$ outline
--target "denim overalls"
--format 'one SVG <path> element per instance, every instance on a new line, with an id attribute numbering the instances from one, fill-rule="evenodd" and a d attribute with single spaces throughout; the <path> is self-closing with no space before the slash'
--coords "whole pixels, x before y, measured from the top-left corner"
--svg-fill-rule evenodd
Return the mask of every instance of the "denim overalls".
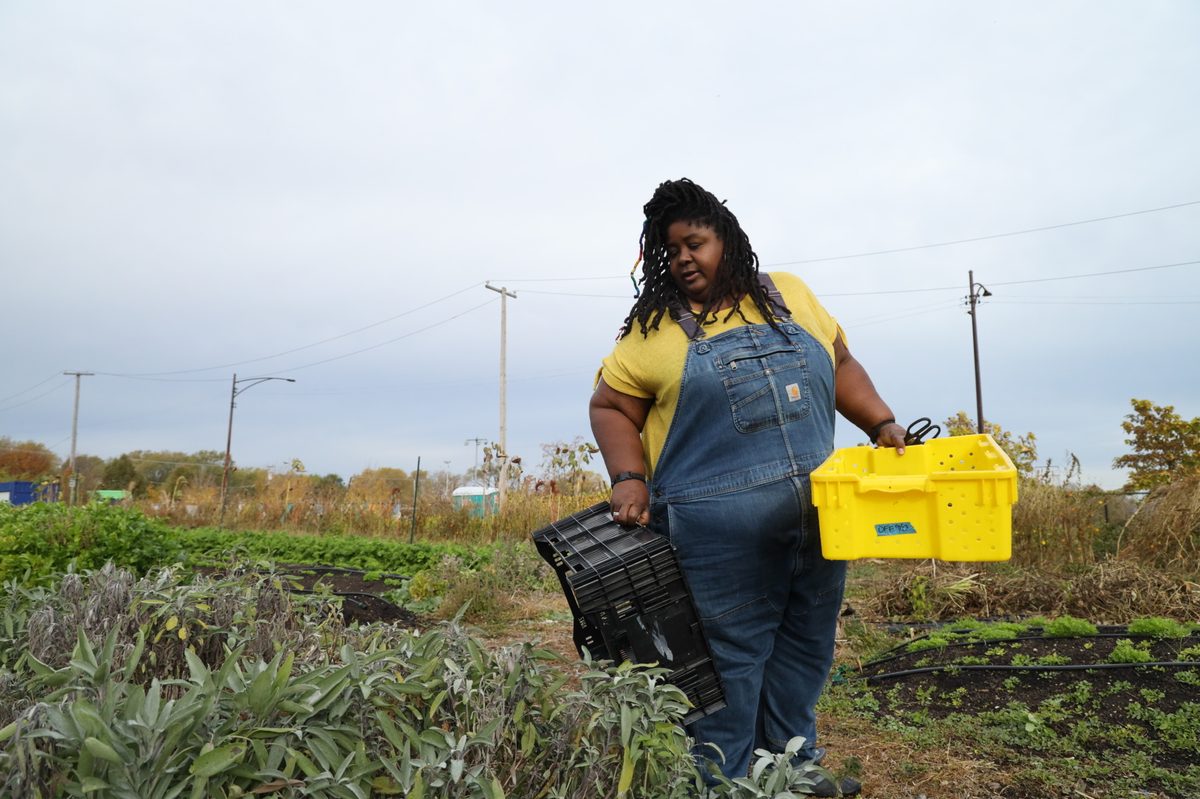
<path id="1" fill-rule="evenodd" d="M 815 757 L 815 707 L 832 664 L 835 632 L 844 587 L 846 563 L 822 558 L 816 512 L 811 501 L 809 475 L 832 451 L 834 428 L 834 367 L 825 347 L 788 317 L 777 320 L 779 331 L 766 324 L 747 325 L 707 338 L 686 312 L 679 321 L 691 338 L 683 372 L 678 404 L 651 483 L 651 528 L 673 541 L 725 688 L 727 707 L 690 725 L 698 758 L 722 759 L 705 743 L 717 744 L 725 757 L 720 769 L 730 778 L 745 777 L 753 748 L 781 752 L 789 738 L 800 734 L 807 740 L 801 756 Z M 783 303 L 766 276 L 763 284 Z"/>

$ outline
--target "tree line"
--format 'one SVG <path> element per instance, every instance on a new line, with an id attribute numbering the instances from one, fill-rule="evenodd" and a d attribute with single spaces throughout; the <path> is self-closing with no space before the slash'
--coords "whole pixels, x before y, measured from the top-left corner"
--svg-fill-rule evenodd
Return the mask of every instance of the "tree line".
<path id="1" fill-rule="evenodd" d="M 199 492 L 220 490 L 224 469 L 224 453 L 212 449 L 195 452 L 135 450 L 107 459 L 85 453 L 75 456 L 77 489 L 82 497 L 101 489 L 125 490 L 138 499 L 150 495 L 169 502 Z M 461 485 L 497 486 L 503 460 L 508 460 L 509 489 L 575 494 L 594 490 L 607 481 L 589 468 L 598 449 L 578 436 L 574 441 L 560 441 L 543 445 L 540 468 L 527 473 L 521 456 L 507 456 L 496 443 L 484 442 L 481 462 L 463 472 L 419 470 L 420 494 L 446 494 Z M 419 473 L 395 467 L 368 468 L 345 479 L 337 474 L 310 474 L 301 460 L 293 458 L 283 470 L 234 466 L 230 469 L 228 490 L 232 496 L 260 495 L 276 491 L 332 501 L 346 499 L 390 503 L 411 503 Z M 70 463 L 39 442 L 0 437 L 0 482 L 16 480 L 43 484 L 60 482 L 65 486 L 70 476 Z"/>
<path id="2" fill-rule="evenodd" d="M 1130 451 L 1115 458 L 1112 466 L 1129 470 L 1125 490 L 1145 491 L 1200 472 L 1200 417 L 1185 419 L 1170 405 L 1156 405 L 1150 400 L 1133 398 L 1131 412 L 1120 422 Z M 77 485 L 83 495 L 98 489 L 130 490 L 137 497 L 153 490 L 170 498 L 188 490 L 219 488 L 225 463 L 223 453 L 211 449 L 194 452 L 136 450 L 108 459 L 82 453 L 75 458 Z M 461 474 L 421 470 L 420 477 L 429 490 L 447 492 L 452 486 L 469 483 L 494 486 L 500 478 L 502 462 L 508 461 L 509 488 L 576 494 L 596 490 L 604 484 L 603 476 L 592 469 L 598 449 L 580 437 L 542 445 L 540 470 L 527 472 L 521 457 L 502 452 L 496 443 L 484 444 L 482 463 Z M 354 494 L 387 495 L 398 501 L 411 500 L 416 474 L 399 468 L 366 469 L 347 480 L 336 474 L 309 475 L 300 460 L 293 460 L 284 475 L 317 494 Z M 71 466 L 42 443 L 0 436 L 0 482 L 16 480 L 44 483 L 67 480 Z M 1036 435 L 1031 432 L 1020 436 L 987 421 L 984 428 L 1011 457 L 1021 476 L 1033 476 L 1037 468 Z M 230 475 L 231 492 L 263 491 L 277 474 L 261 468 L 232 469 Z M 974 434 L 976 425 L 964 411 L 944 423 L 947 435 Z"/>

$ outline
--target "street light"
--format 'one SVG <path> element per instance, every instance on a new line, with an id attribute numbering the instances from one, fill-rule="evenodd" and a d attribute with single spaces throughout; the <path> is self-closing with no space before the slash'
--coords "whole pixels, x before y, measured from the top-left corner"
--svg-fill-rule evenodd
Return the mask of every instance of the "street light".
<path id="1" fill-rule="evenodd" d="M 992 296 L 991 292 L 981 284 L 975 282 L 973 278 L 973 270 L 969 270 L 969 294 L 968 298 L 969 308 L 968 312 L 971 317 L 973 344 L 975 384 L 977 407 L 977 429 L 979 434 L 984 434 L 984 421 L 982 405 L 979 351 L 976 318 L 976 307 L 980 298 Z"/>
<path id="2" fill-rule="evenodd" d="M 291 383 L 297 382 L 291 378 L 270 376 L 239 379 L 234 372 L 232 383 L 226 446 L 220 498 L 219 524 L 223 524 L 223 520 L 227 504 L 228 480 L 231 462 L 231 446 L 233 415 L 236 397 L 253 386 L 272 380 L 279 380 Z"/>

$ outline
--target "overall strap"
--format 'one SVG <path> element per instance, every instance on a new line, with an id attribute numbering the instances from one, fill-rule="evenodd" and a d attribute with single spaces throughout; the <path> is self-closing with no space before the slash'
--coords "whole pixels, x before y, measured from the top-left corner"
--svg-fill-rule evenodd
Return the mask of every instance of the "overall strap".
<path id="1" fill-rule="evenodd" d="M 705 334 L 689 307 L 685 307 L 677 298 L 673 297 L 668 302 L 672 317 L 682 328 L 689 340 L 703 338 Z"/>
<path id="2" fill-rule="evenodd" d="M 758 281 L 767 293 L 771 304 L 774 308 L 778 317 L 787 319 L 790 315 L 783 297 L 770 275 L 761 271 L 758 275 Z"/>
<path id="3" fill-rule="evenodd" d="M 672 318 L 682 327 L 688 339 L 693 340 L 705 337 L 704 332 L 690 308 L 683 305 L 676 296 L 668 300 Z M 784 298 L 769 274 L 761 272 L 757 275 L 759 283 L 767 293 L 771 305 L 775 309 L 777 317 L 785 319 L 790 317 Z"/>

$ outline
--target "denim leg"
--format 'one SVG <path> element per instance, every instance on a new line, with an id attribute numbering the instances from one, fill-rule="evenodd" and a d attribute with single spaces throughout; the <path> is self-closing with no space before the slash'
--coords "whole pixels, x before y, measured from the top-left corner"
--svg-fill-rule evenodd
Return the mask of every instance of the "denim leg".
<path id="1" fill-rule="evenodd" d="M 716 760 L 725 775 L 732 778 L 745 776 L 754 746 L 765 665 L 771 661 L 788 596 L 798 540 L 796 494 L 789 480 L 763 487 L 670 505 L 668 529 L 695 603 L 726 695 L 726 707 L 689 725 L 689 733 L 697 740 L 696 758 Z M 720 756 L 705 744 L 716 744 L 725 758 Z"/>
<path id="2" fill-rule="evenodd" d="M 802 542 L 797 553 L 787 606 L 771 657 L 766 664 L 763 682 L 761 712 L 756 746 L 782 753 L 788 740 L 798 734 L 805 738 L 801 759 L 817 757 L 815 706 L 824 688 L 833 660 L 837 622 L 843 598 L 847 564 L 843 561 L 827 561 L 821 553 L 816 512 L 808 502 L 802 517 Z M 806 498 L 808 487 L 806 480 L 797 487 Z"/>

